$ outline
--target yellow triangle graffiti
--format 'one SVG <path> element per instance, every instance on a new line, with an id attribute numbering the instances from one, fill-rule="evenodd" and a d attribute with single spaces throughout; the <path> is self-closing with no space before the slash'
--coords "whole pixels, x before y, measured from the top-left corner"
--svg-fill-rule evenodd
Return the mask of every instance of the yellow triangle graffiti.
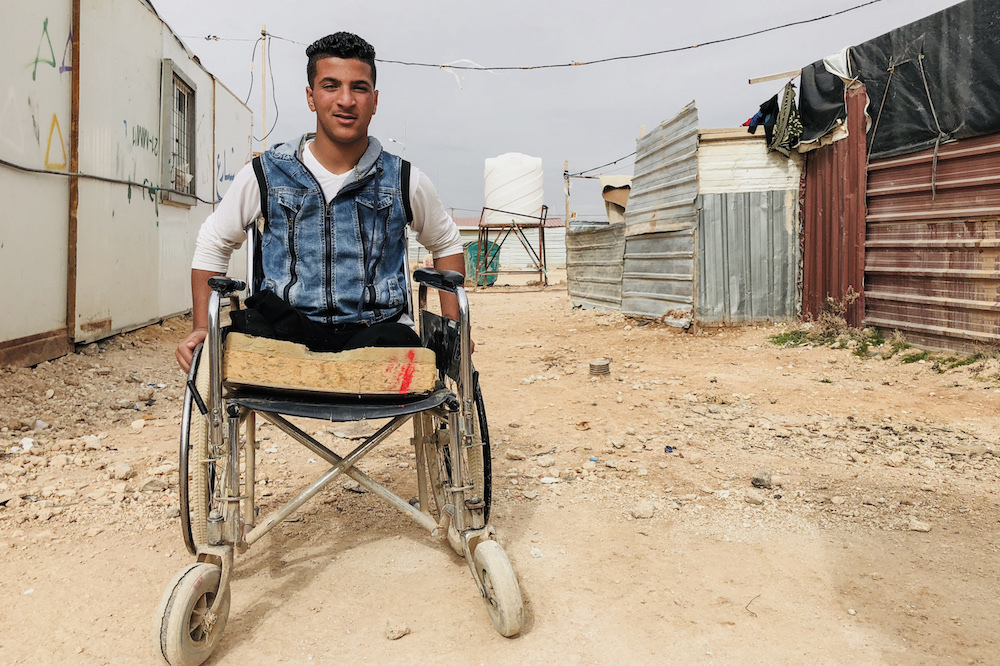
<path id="1" fill-rule="evenodd" d="M 53 114 L 45 157 L 45 168 L 52 170 L 65 169 L 67 165 L 67 157 L 65 149 L 63 136 L 61 130 L 56 114 Z M 62 156 L 62 161 L 58 163 L 50 162 L 50 155 L 54 133 L 58 133 L 59 146 Z"/>

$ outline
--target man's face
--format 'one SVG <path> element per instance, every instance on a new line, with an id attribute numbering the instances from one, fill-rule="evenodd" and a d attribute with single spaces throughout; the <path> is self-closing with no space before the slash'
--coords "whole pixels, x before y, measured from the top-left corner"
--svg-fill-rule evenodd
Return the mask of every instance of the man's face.
<path id="1" fill-rule="evenodd" d="M 345 59 L 332 57 L 319 60 L 316 64 L 316 75 L 312 87 L 306 87 L 308 107 L 317 114 L 318 130 L 331 142 L 343 145 L 351 145 L 362 141 L 367 142 L 369 124 L 376 111 L 378 94 L 374 87 L 369 65 L 357 59 Z"/>

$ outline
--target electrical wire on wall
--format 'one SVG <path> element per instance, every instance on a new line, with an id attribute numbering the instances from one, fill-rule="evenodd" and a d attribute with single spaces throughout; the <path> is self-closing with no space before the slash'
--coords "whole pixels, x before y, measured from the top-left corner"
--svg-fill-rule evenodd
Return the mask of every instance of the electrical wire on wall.
<path id="1" fill-rule="evenodd" d="M 160 192 L 165 192 L 190 197 L 204 204 L 213 205 L 217 202 L 205 200 L 195 195 L 170 188 L 156 186 L 149 183 L 140 183 L 133 181 L 77 172 L 66 172 L 28 167 L 0 158 L 0 165 L 18 171 L 29 173 L 67 177 L 73 177 L 109 183 L 126 185 L 130 188 L 135 187 L 147 191 L 150 200 L 156 203 L 155 195 Z"/>

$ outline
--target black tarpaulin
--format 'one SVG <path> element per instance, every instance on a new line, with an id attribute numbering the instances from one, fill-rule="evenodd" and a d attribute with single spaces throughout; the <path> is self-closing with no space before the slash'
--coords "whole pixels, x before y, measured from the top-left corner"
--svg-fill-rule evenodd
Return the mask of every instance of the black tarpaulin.
<path id="1" fill-rule="evenodd" d="M 801 74 L 799 114 L 803 129 L 799 142 L 805 143 L 815 141 L 829 132 L 847 117 L 844 93 L 844 85 L 841 79 L 826 69 L 822 60 L 802 68 Z"/>
<path id="2" fill-rule="evenodd" d="M 852 73 L 866 84 L 873 127 L 868 133 L 869 152 L 872 158 L 890 157 L 934 146 L 940 138 L 941 142 L 1000 132 L 1000 4 L 995 0 L 968 0 L 851 48 Z"/>

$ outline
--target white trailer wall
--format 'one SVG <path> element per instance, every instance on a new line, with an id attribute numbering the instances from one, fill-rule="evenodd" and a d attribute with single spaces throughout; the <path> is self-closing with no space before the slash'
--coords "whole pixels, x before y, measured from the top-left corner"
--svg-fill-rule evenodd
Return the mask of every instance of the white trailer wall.
<path id="1" fill-rule="evenodd" d="M 8 343 L 0 352 L 0 363 L 9 356 L 17 356 L 25 345 L 41 349 L 48 357 L 58 356 L 69 348 L 66 332 L 66 302 L 69 187 L 67 178 L 22 172 L 0 165 L 0 198 L 5 204 L 0 220 L 0 307 L 0 342 Z M 71 5 L 67 0 L 38 0 L 34 2 L 9 2 L 4 4 L 5 35 L 0 44 L 0 159 L 28 168 L 61 171 L 69 171 L 72 51 L 67 46 L 72 26 Z"/>
<path id="2" fill-rule="evenodd" d="M 0 44 L 0 79 L 8 83 L 0 103 L 0 159 L 24 167 L 69 173 L 73 150 L 70 133 L 73 106 L 71 25 L 74 4 L 79 5 L 78 138 L 76 153 L 79 173 L 77 202 L 70 201 L 68 178 L 0 167 L 0 196 L 4 197 L 7 213 L 0 218 L 0 280 L 15 287 L 0 291 L 0 349 L 0 363 L 33 363 L 60 355 L 77 343 L 89 342 L 190 309 L 190 260 L 198 230 L 237 172 L 250 158 L 252 117 L 248 107 L 205 71 L 145 0 L 44 0 L 32 3 L 12 3 L 4 12 L 9 37 Z M 174 185 L 164 173 L 170 115 L 173 105 L 173 71 L 193 89 L 194 195 L 180 202 L 158 190 Z M 244 275 L 245 259 L 235 257 L 233 274 Z M 70 226 L 75 212 L 75 237 Z"/>

